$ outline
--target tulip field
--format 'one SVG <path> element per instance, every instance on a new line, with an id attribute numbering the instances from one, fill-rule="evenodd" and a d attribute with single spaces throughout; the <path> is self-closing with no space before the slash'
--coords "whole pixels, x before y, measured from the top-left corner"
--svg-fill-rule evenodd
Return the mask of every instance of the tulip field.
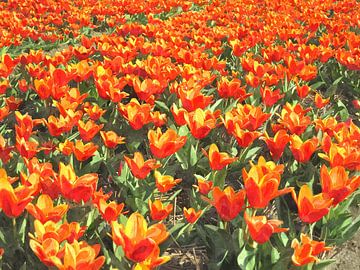
<path id="1" fill-rule="evenodd" d="M 342 244 L 351 239 L 360 229 L 360 216 L 353 214 L 360 206 L 360 4 L 357 0 L 336 1 L 330 0 L 129 0 L 7 0 L 0 3 L 0 270 L 44 269 L 79 270 L 116 269 L 120 270 L 181 269 L 188 270 L 325 269 L 335 262 Z"/>

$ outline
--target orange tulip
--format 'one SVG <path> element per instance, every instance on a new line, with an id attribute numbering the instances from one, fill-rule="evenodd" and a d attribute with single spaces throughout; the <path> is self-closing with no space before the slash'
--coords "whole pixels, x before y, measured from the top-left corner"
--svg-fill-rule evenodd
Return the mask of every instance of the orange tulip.
<path id="1" fill-rule="evenodd" d="M 151 122 L 151 114 L 150 114 L 152 107 L 150 104 L 141 104 L 141 106 L 139 102 L 136 98 L 132 98 L 129 103 L 125 105 L 121 104 L 119 104 L 119 110 L 122 116 L 128 121 L 130 125 L 134 130 L 138 130 L 140 129 L 145 125 Z"/>
<path id="2" fill-rule="evenodd" d="M 80 224 L 76 222 L 67 223 L 59 224 L 52 221 L 48 221 L 43 224 L 39 220 L 35 220 L 34 223 L 35 235 L 29 233 L 30 238 L 40 243 L 44 242 L 46 239 L 51 238 L 55 239 L 56 241 L 60 243 L 66 240 L 67 242 L 71 243 L 76 240 L 83 236 L 86 230 L 86 226 L 80 226 Z"/>
<path id="3" fill-rule="evenodd" d="M 98 120 L 106 111 L 101 108 L 96 104 L 95 105 L 86 107 L 85 106 L 84 110 L 89 116 L 91 120 L 92 119 L 94 121 Z"/>
<path id="4" fill-rule="evenodd" d="M 197 211 L 193 208 L 190 208 L 188 209 L 184 207 L 183 211 L 185 219 L 190 223 L 193 224 L 199 219 L 203 212 L 202 210 Z"/>
<path id="5" fill-rule="evenodd" d="M 309 116 L 306 116 L 306 114 L 310 109 L 303 110 L 303 109 L 300 104 L 293 105 L 293 106 L 288 103 L 286 103 L 281 112 L 281 117 L 278 121 L 280 124 L 291 132 L 291 134 L 301 135 L 311 123 L 311 120 Z"/>
<path id="6" fill-rule="evenodd" d="M 100 131 L 100 134 L 105 146 L 108 148 L 114 148 L 118 145 L 120 144 L 124 144 L 125 142 L 124 143 L 125 138 L 117 135 L 114 131 Z"/>
<path id="7" fill-rule="evenodd" d="M 330 102 L 330 98 L 325 98 L 327 99 L 322 98 L 320 94 L 316 93 L 314 99 L 315 106 L 319 109 L 323 108 L 324 107 Z"/>
<path id="8" fill-rule="evenodd" d="M 265 105 L 265 106 L 270 107 L 284 97 L 284 94 L 280 94 L 280 90 L 279 89 L 275 90 L 271 90 L 270 88 L 266 86 L 266 87 L 263 88 L 263 87 L 260 88 L 260 92 L 262 100 Z"/>
<path id="9" fill-rule="evenodd" d="M 156 182 L 156 186 L 159 191 L 159 192 L 164 193 L 170 190 L 176 185 L 182 181 L 182 179 L 173 179 L 175 178 L 169 175 L 162 175 L 160 172 L 156 171 L 155 170 L 154 175 Z"/>
<path id="10" fill-rule="evenodd" d="M 60 250 L 60 246 L 59 242 L 52 238 L 47 238 L 42 242 L 38 242 L 32 239 L 30 241 L 29 245 L 32 250 L 42 263 L 49 267 L 54 267 L 55 265 L 53 261 L 56 257 Z"/>
<path id="11" fill-rule="evenodd" d="M 16 137 L 16 143 L 15 145 L 20 155 L 25 158 L 30 159 L 36 155 L 39 150 L 38 147 L 38 142 L 34 141 L 27 141 L 23 138 Z"/>
<path id="12" fill-rule="evenodd" d="M 262 137 L 262 138 L 265 142 L 270 152 L 272 158 L 276 161 L 280 159 L 287 144 L 290 140 L 289 136 L 284 129 L 279 129 L 281 130 L 277 131 L 273 138 L 269 137 L 267 133 L 265 131 L 264 135 L 266 136 Z"/>
<path id="13" fill-rule="evenodd" d="M 213 183 L 212 181 L 208 181 L 200 177 L 195 177 L 197 178 L 198 186 L 194 185 L 202 195 L 206 195 L 211 191 L 213 187 Z"/>
<path id="14" fill-rule="evenodd" d="M 257 165 L 252 164 L 251 169 L 247 173 L 245 169 L 242 170 L 243 180 L 244 180 L 246 193 L 250 206 L 254 208 L 265 208 L 269 203 L 273 199 L 284 194 L 291 192 L 293 188 L 287 188 L 280 190 L 278 190 L 280 184 L 280 180 L 284 165 L 275 165 L 275 163 L 271 161 L 266 162 L 266 160 L 261 156 L 259 160 Z"/>
<path id="15" fill-rule="evenodd" d="M 232 98 L 230 97 L 240 100 L 238 101 L 242 101 L 244 100 L 248 97 L 252 95 L 253 94 L 246 93 L 246 88 L 243 86 L 241 86 L 241 82 L 239 79 L 235 78 L 230 81 L 225 77 L 221 77 L 221 79 L 217 84 L 217 90 L 219 94 L 220 97 L 225 98 Z"/>
<path id="16" fill-rule="evenodd" d="M 349 145 L 347 145 L 341 146 L 330 142 L 329 148 L 327 152 L 329 152 L 327 154 L 321 153 L 318 154 L 319 156 L 320 157 L 328 161 L 329 161 L 331 167 L 342 166 L 350 170 L 355 170 L 360 168 L 360 155 L 359 151 L 356 151 L 356 148 L 354 148 Z"/>
<path id="17" fill-rule="evenodd" d="M 124 158 L 133 175 L 137 178 L 140 179 L 145 179 L 151 171 L 160 167 L 161 167 L 161 164 L 159 163 L 154 159 L 150 159 L 144 162 L 144 158 L 141 152 L 136 152 L 134 153 L 134 157 L 135 158 L 131 159 L 125 155 Z"/>
<path id="18" fill-rule="evenodd" d="M 226 166 L 234 162 L 234 161 L 238 159 L 235 157 L 230 157 L 227 153 L 223 152 L 219 152 L 219 150 L 216 144 L 211 144 L 209 149 L 209 153 L 208 153 L 204 150 L 203 149 L 203 153 L 208 157 L 211 169 L 214 170 L 221 170 Z"/>
<path id="19" fill-rule="evenodd" d="M 74 143 L 66 139 L 64 143 L 60 143 L 58 147 L 59 151 L 63 154 L 67 156 L 71 155 L 73 152 L 74 147 Z"/>
<path id="20" fill-rule="evenodd" d="M 159 246 L 155 246 L 155 247 L 152 252 L 148 257 L 147 259 L 140 263 L 138 263 L 134 266 L 133 270 L 149 270 L 154 269 L 159 266 L 167 262 L 172 258 L 169 256 L 164 256 L 160 257 L 160 250 Z"/>
<path id="21" fill-rule="evenodd" d="M 124 203 L 117 204 L 115 201 L 110 201 L 112 202 L 108 203 L 102 198 L 100 198 L 97 203 L 95 203 L 96 206 L 104 220 L 108 222 L 109 223 L 111 223 L 111 221 L 116 221 L 119 216 L 122 212 L 124 208 Z"/>
<path id="22" fill-rule="evenodd" d="M 92 196 L 92 195 L 96 189 L 98 179 L 98 175 L 96 173 L 86 174 L 80 177 L 77 177 L 73 168 L 71 165 L 65 165 L 60 161 L 59 172 L 59 180 L 61 192 L 65 198 L 72 200 L 78 203 L 82 201 L 87 202 Z"/>
<path id="23" fill-rule="evenodd" d="M 234 219 L 240 212 L 243 208 L 246 193 L 245 190 L 240 190 L 236 193 L 232 187 L 228 186 L 223 191 L 218 187 L 213 188 L 213 198 L 212 205 L 216 208 L 217 212 L 222 220 L 226 221 L 230 221 Z"/>
<path id="24" fill-rule="evenodd" d="M 102 129 L 104 125 L 103 124 L 99 125 L 98 125 L 92 120 L 87 121 L 86 124 L 83 121 L 79 120 L 78 123 L 78 130 L 80 134 L 81 139 L 86 142 L 91 141 L 94 136 Z"/>
<path id="25" fill-rule="evenodd" d="M 279 226 L 284 222 L 277 220 L 268 220 L 266 216 L 251 216 L 249 217 L 245 211 L 244 216 L 244 218 L 248 227 L 251 238 L 255 241 L 260 244 L 262 244 L 270 240 L 271 235 L 275 233 L 285 232 L 289 230 L 288 228 L 279 228 Z"/>
<path id="26" fill-rule="evenodd" d="M 292 260 L 293 264 L 297 266 L 301 266 L 314 262 L 318 261 L 318 258 L 316 256 L 325 251 L 327 251 L 332 249 L 331 247 L 327 247 L 325 246 L 325 242 L 312 240 L 306 235 L 302 233 L 300 237 L 301 241 L 301 244 L 297 239 L 293 239 L 291 246 L 294 250 L 294 255 L 293 253 Z"/>
<path id="27" fill-rule="evenodd" d="M 0 169 L 0 208 L 7 216 L 12 218 L 17 217 L 22 214 L 25 208 L 32 199 L 32 196 L 36 190 L 31 186 L 24 185 L 20 185 L 14 189 L 8 179 L 6 171 L 4 169 Z"/>
<path id="28" fill-rule="evenodd" d="M 151 112 L 150 114 L 151 116 L 151 120 L 155 127 L 160 127 L 166 124 L 167 120 L 166 114 L 162 114 L 158 111 L 154 111 L 156 112 Z"/>
<path id="29" fill-rule="evenodd" d="M 95 151 L 97 150 L 98 146 L 91 142 L 84 144 L 83 141 L 79 140 L 76 140 L 73 150 L 74 153 L 77 160 L 80 161 L 84 161 L 91 157 L 95 155 Z"/>
<path id="30" fill-rule="evenodd" d="M 47 127 L 49 131 L 50 135 L 56 137 L 62 135 L 62 134 L 70 131 L 74 125 L 76 123 L 73 123 L 70 119 L 70 117 L 65 117 L 61 115 L 59 116 L 61 117 L 57 118 L 52 115 L 50 115 L 46 123 Z"/>
<path id="31" fill-rule="evenodd" d="M 303 185 L 300 189 L 298 199 L 295 192 L 292 193 L 293 198 L 297 205 L 298 209 L 299 216 L 302 221 L 308 223 L 313 223 L 318 221 L 324 216 L 328 214 L 330 206 L 332 205 L 333 199 L 329 198 L 323 193 L 318 194 L 313 196 L 311 189 L 307 185 Z"/>
<path id="32" fill-rule="evenodd" d="M 153 220 L 160 221 L 166 219 L 168 215 L 172 212 L 173 208 L 173 205 L 171 204 L 166 205 L 168 206 L 164 206 L 162 202 L 159 200 L 155 200 L 153 203 L 150 199 L 148 202 L 150 213 L 150 215 Z"/>
<path id="33" fill-rule="evenodd" d="M 293 154 L 294 157 L 298 162 L 305 163 L 309 161 L 312 155 L 317 148 L 318 144 L 318 140 L 316 136 L 303 142 L 300 137 L 295 134 L 291 136 L 290 141 L 290 149 Z"/>
<path id="34" fill-rule="evenodd" d="M 186 124 L 186 121 L 185 116 L 189 113 L 183 108 L 179 108 L 179 110 L 175 104 L 173 104 L 170 109 L 174 118 L 175 122 L 178 126 L 182 126 Z"/>
<path id="35" fill-rule="evenodd" d="M 61 220 L 64 215 L 65 215 L 69 208 L 70 207 L 66 204 L 61 204 L 54 207 L 53 202 L 50 196 L 45 194 L 43 194 L 38 197 L 37 204 L 35 204 L 35 205 L 31 203 L 27 205 L 26 209 L 34 218 L 38 220 L 42 223 L 44 223 L 50 220 L 54 222 L 57 222 Z"/>
<path id="36" fill-rule="evenodd" d="M 175 130 L 169 128 L 165 133 L 162 133 L 161 129 L 157 127 L 157 131 L 149 130 L 148 134 L 148 138 L 150 143 L 150 149 L 153 155 L 157 158 L 164 158 L 169 156 L 177 152 L 181 148 L 185 145 L 187 137 L 185 136 L 178 136 Z"/>
<path id="37" fill-rule="evenodd" d="M 0 135 L 0 160 L 5 164 L 11 159 L 12 155 L 12 153 L 11 153 L 14 148 L 13 146 L 8 146 L 7 147 L 6 142 L 2 135 Z"/>
<path id="38" fill-rule="evenodd" d="M 181 89 L 178 91 L 178 95 L 182 103 L 184 109 L 185 109 L 189 112 L 196 110 L 198 108 L 203 109 L 213 102 L 213 96 L 205 96 L 205 95 L 201 93 L 201 88 L 195 87 L 194 88 L 188 89 Z"/>
<path id="39" fill-rule="evenodd" d="M 111 223 L 112 231 L 112 238 L 115 244 L 122 247 L 124 251 L 127 258 L 135 262 L 143 262 L 150 259 L 150 256 L 154 256 L 154 251 L 158 246 L 160 244 L 167 239 L 169 235 L 164 224 L 158 223 L 148 227 L 147 222 L 141 214 L 137 213 L 133 213 L 127 221 L 125 226 L 114 221 Z"/>
<path id="40" fill-rule="evenodd" d="M 261 133 L 256 131 L 247 131 L 240 128 L 239 123 L 238 125 L 236 122 L 234 132 L 233 130 L 232 134 L 235 138 L 237 142 L 240 147 L 247 147 L 253 143 L 253 141 L 261 135 Z"/>
<path id="41" fill-rule="evenodd" d="M 306 98 L 311 89 L 308 85 L 301 85 L 303 86 L 297 85 L 296 89 L 298 96 L 302 99 Z"/>
<path id="42" fill-rule="evenodd" d="M 210 131 L 216 127 L 217 117 L 219 116 L 220 112 L 219 110 L 215 112 L 212 112 L 208 110 L 203 110 L 199 108 L 194 111 L 189 113 L 184 116 L 187 124 L 189 127 L 191 134 L 197 139 L 201 139 L 207 136 L 210 132 Z"/>
<path id="43" fill-rule="evenodd" d="M 332 167 L 329 172 L 327 168 L 324 164 L 320 171 L 320 179 L 322 188 L 322 192 L 328 196 L 333 199 L 333 205 L 335 206 L 342 201 L 353 192 L 360 186 L 360 176 L 354 176 L 349 179 L 348 174 L 345 170 L 345 168 L 341 166 Z"/>

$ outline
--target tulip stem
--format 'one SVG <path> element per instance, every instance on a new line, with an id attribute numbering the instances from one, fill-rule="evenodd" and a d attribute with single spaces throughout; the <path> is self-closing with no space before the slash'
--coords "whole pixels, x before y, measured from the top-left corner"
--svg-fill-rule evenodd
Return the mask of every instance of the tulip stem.
<path id="1" fill-rule="evenodd" d="M 12 219 L 13 227 L 13 233 L 14 241 L 18 242 L 17 241 L 17 227 L 16 218 L 14 218 Z"/>

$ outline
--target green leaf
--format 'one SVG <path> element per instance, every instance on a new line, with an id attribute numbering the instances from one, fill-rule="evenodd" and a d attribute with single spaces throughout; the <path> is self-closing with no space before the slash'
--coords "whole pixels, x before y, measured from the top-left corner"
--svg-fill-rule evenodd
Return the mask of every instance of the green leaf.
<path id="1" fill-rule="evenodd" d="M 221 188 L 222 189 L 224 188 L 226 176 L 227 176 L 227 172 L 226 167 L 219 171 L 216 171 L 213 178 L 214 184 L 214 186 L 217 186 Z"/>
<path id="2" fill-rule="evenodd" d="M 334 259 L 330 259 L 328 260 L 323 260 L 319 262 L 314 263 L 312 269 L 312 270 L 316 270 L 325 269 L 330 265 L 335 262 L 337 261 Z"/>
<path id="3" fill-rule="evenodd" d="M 240 253 L 237 258 L 237 262 L 241 269 L 255 269 L 256 260 L 256 253 L 254 249 L 250 248 L 245 246 Z"/>
<path id="4" fill-rule="evenodd" d="M 190 154 L 190 165 L 191 167 L 195 165 L 197 162 L 198 161 L 197 156 L 197 146 L 195 149 L 194 145 L 191 145 Z"/>

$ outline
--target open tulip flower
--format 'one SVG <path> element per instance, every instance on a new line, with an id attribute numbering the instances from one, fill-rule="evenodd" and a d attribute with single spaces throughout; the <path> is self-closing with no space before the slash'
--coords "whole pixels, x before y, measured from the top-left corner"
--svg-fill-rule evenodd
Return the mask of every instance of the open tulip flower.
<path id="1" fill-rule="evenodd" d="M 150 213 L 151 218 L 154 220 L 160 221 L 166 219 L 168 216 L 173 210 L 173 205 L 171 204 L 169 204 L 165 206 L 160 200 L 155 200 L 153 203 L 150 199 L 148 202 Z"/>
<path id="2" fill-rule="evenodd" d="M 282 221 L 276 220 L 269 220 L 264 216 L 249 216 L 246 212 L 244 214 L 244 218 L 247 224 L 249 231 L 250 234 L 253 240 L 260 244 L 266 243 L 270 238 L 272 234 L 276 233 L 285 232 L 289 230 L 288 228 L 281 228 L 278 226 L 282 225 Z"/>
<path id="3" fill-rule="evenodd" d="M 30 186 L 24 185 L 19 186 L 14 189 L 11 184 L 5 170 L 1 168 L 0 171 L 0 208 L 7 216 L 12 217 L 18 217 L 24 210 L 33 197 L 32 196 L 35 192 L 34 188 Z"/>
<path id="4" fill-rule="evenodd" d="M 63 215 L 64 216 L 68 210 L 69 206 L 66 204 L 61 204 L 54 207 L 53 202 L 50 196 L 45 194 L 43 194 L 38 197 L 37 204 L 35 204 L 35 205 L 31 203 L 27 205 L 26 209 L 33 217 L 43 223 L 50 220 L 56 222 L 57 222 L 62 219 Z"/>
<path id="5" fill-rule="evenodd" d="M 163 241 L 166 240 L 169 234 L 166 230 L 166 226 L 160 223 L 156 224 L 149 227 L 143 216 L 138 213 L 133 213 L 129 218 L 125 226 L 114 221 L 111 223 L 112 231 L 112 238 L 115 244 L 123 247 L 123 249 L 127 258 L 135 262 L 143 262 L 147 260 L 157 259 L 159 258 L 149 258 L 157 254 L 154 252 Z M 166 257 L 162 259 L 164 259 L 164 263 L 166 261 Z"/>
<path id="6" fill-rule="evenodd" d="M 292 261 L 294 265 L 298 266 L 302 266 L 318 260 L 316 256 L 325 251 L 331 250 L 331 247 L 327 247 L 325 246 L 325 242 L 312 240 L 305 234 L 301 234 L 300 238 L 302 242 L 298 243 L 300 242 L 296 239 L 293 239 L 291 246 L 294 250 L 294 253 L 292 257 Z"/>
<path id="7" fill-rule="evenodd" d="M 237 160 L 237 158 L 235 157 L 230 157 L 227 153 L 223 152 L 219 152 L 219 150 L 216 144 L 211 144 L 209 148 L 209 153 L 208 153 L 204 150 L 203 149 L 203 153 L 208 157 L 211 169 L 214 170 L 222 170 L 223 168 L 229 164 L 230 164 Z"/>
<path id="8" fill-rule="evenodd" d="M 256 208 L 263 208 L 267 206 L 271 200 L 279 196 L 283 195 L 292 191 L 293 189 L 292 187 L 278 190 L 280 183 L 281 174 L 283 170 L 283 165 L 275 165 L 275 163 L 270 161 L 268 162 L 261 156 L 259 160 L 257 165 L 252 164 L 251 168 L 248 173 L 244 168 L 242 172 L 245 185 L 245 187 L 247 198 L 251 207 Z"/>
<path id="9" fill-rule="evenodd" d="M 164 158 L 169 156 L 177 152 L 181 148 L 185 145 L 187 137 L 185 136 L 178 136 L 175 130 L 171 129 L 165 130 L 167 131 L 163 133 L 160 128 L 157 128 L 156 131 L 152 130 L 149 130 L 148 137 L 150 145 L 150 149 L 153 155 L 157 158 Z"/>
<path id="10" fill-rule="evenodd" d="M 213 196 L 213 200 L 211 201 L 212 205 L 216 208 L 217 212 L 222 220 L 226 221 L 230 221 L 234 219 L 240 212 L 243 208 L 245 199 L 245 194 L 246 194 L 245 190 L 241 190 L 236 193 L 232 187 L 228 186 L 222 191 L 219 187 L 215 187 L 212 192 Z"/>
<path id="11" fill-rule="evenodd" d="M 124 156 L 124 158 L 132 173 L 136 178 L 141 179 L 145 179 L 151 171 L 160 167 L 161 167 L 161 164 L 156 161 L 155 159 L 151 159 L 144 161 L 144 158 L 141 152 L 135 152 L 134 154 L 134 158 L 132 159 L 126 156 Z"/>
<path id="12" fill-rule="evenodd" d="M 313 223 L 319 220 L 324 216 L 327 215 L 334 200 L 330 198 L 323 193 L 317 194 L 318 195 L 313 195 L 311 190 L 309 186 L 303 185 L 300 189 L 299 195 L 297 197 L 295 192 L 292 192 L 293 198 L 297 205 L 298 209 L 299 216 L 302 221 L 308 223 Z"/>

